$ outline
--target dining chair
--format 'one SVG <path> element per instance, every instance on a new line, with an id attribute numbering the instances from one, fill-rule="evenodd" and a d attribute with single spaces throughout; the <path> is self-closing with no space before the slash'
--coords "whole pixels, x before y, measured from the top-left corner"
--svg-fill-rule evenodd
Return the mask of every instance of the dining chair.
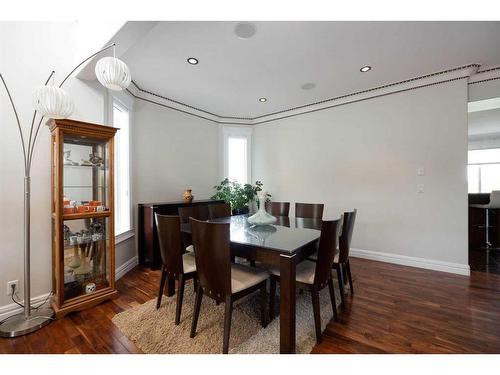
<path id="1" fill-rule="evenodd" d="M 328 286 L 334 319 L 337 320 L 337 312 L 332 274 L 332 268 L 337 245 L 341 219 L 322 222 L 318 253 L 318 262 L 314 262 L 306 260 L 298 264 L 296 268 L 296 287 L 302 290 L 307 290 L 311 292 L 316 336 L 317 343 L 321 343 L 321 327 L 319 297 L 319 291 Z M 275 315 L 275 304 L 276 284 L 280 279 L 280 272 L 278 268 L 271 267 L 269 270 L 271 274 L 270 293 L 270 316 L 272 320 Z"/>
<path id="2" fill-rule="evenodd" d="M 192 217 L 199 220 L 209 220 L 209 214 L 208 205 L 188 205 L 184 206 L 178 208 L 178 212 L 180 217 L 181 223 L 184 224 L 189 223 L 189 218 Z M 191 235 L 183 233 L 182 237 L 185 249 L 189 252 L 193 252 L 192 239 Z"/>
<path id="3" fill-rule="evenodd" d="M 300 203 L 296 203 L 295 206 L 295 217 L 298 218 L 322 219 L 324 208 L 324 204 L 316 204 Z"/>
<path id="4" fill-rule="evenodd" d="M 161 278 L 156 308 L 160 309 L 163 291 L 166 280 L 169 276 L 178 280 L 177 299 L 175 319 L 175 324 L 178 325 L 180 321 L 185 283 L 188 279 L 193 279 L 196 290 L 197 282 L 197 275 L 194 253 L 184 253 L 182 245 L 181 232 L 181 224 L 179 216 L 160 215 L 156 213 L 155 218 L 158 231 L 159 246 L 163 265 L 162 264 Z"/>
<path id="5" fill-rule="evenodd" d="M 266 271 L 238 264 L 232 264 L 230 260 L 230 223 L 213 223 L 201 221 L 190 218 L 196 263 L 199 281 L 197 289 L 190 338 L 195 336 L 203 296 L 206 295 L 220 303 L 225 303 L 223 346 L 223 353 L 228 353 L 233 302 L 255 291 L 260 290 L 261 307 L 261 323 L 262 327 L 267 327 L 267 293 L 266 288 L 269 275 Z"/>
<path id="6" fill-rule="evenodd" d="M 231 216 L 231 208 L 230 204 L 226 203 L 219 203 L 217 204 L 212 204 L 208 205 L 208 211 L 210 220 L 211 219 L 222 218 Z"/>
<path id="7" fill-rule="evenodd" d="M 341 298 L 342 307 L 345 307 L 345 295 L 344 286 L 346 273 L 348 279 L 351 295 L 353 295 L 354 291 L 349 259 L 349 255 L 351 240 L 357 211 L 355 208 L 353 211 L 343 213 L 343 224 L 341 234 L 339 240 L 339 251 L 334 258 L 333 268 L 336 268 Z"/>
<path id="8" fill-rule="evenodd" d="M 290 202 L 266 202 L 266 211 L 270 214 L 277 217 L 289 217 Z"/>
<path id="9" fill-rule="evenodd" d="M 333 268 L 337 271 L 337 275 L 341 298 L 342 307 L 345 307 L 345 292 L 344 287 L 346 278 L 348 279 L 351 295 L 353 295 L 354 291 L 349 260 L 349 256 L 350 246 L 357 210 L 355 209 L 349 212 L 344 212 L 342 228 L 339 240 L 339 246 L 334 259 Z M 316 252 L 307 259 L 317 262 L 318 254 Z"/>

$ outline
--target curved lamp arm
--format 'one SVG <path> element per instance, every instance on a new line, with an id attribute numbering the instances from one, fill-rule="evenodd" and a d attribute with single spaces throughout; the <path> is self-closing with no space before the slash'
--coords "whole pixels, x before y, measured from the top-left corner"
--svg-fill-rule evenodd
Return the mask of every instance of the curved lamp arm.
<path id="1" fill-rule="evenodd" d="M 3 77 L 0 72 L 0 78 L 7 93 L 13 110 L 15 115 L 16 120 L 22 145 L 25 168 L 25 176 L 29 176 L 32 162 L 33 153 L 40 128 L 42 122 L 44 117 L 42 115 L 35 129 L 35 123 L 37 112 L 35 109 L 34 111 L 29 134 L 28 144 L 26 145 L 22 129 L 17 110 L 14 103 L 9 89 Z M 70 72 L 62 81 L 58 87 L 61 88 L 70 76 L 81 66 L 86 62 L 100 53 L 117 45 L 113 43 L 90 55 L 73 68 Z M 50 80 L 54 75 L 56 71 L 52 71 L 45 83 L 46 86 Z M 33 135 L 33 130 L 35 131 Z"/>
<path id="2" fill-rule="evenodd" d="M 27 169 L 27 159 L 26 148 L 22 130 L 18 114 L 16 108 L 9 90 L 7 85 L 3 77 L 0 72 L 0 78 L 4 86 L 10 101 L 12 108 L 14 112 L 22 144 L 23 152 L 25 167 L 25 172 Z"/>

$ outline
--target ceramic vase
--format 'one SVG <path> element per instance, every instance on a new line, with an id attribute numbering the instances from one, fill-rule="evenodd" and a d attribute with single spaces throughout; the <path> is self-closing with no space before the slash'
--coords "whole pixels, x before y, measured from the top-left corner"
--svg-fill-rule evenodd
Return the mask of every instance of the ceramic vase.
<path id="1" fill-rule="evenodd" d="M 186 189 L 184 193 L 183 194 L 183 199 L 185 203 L 191 203 L 193 201 L 194 197 L 192 193 L 192 189 Z"/>

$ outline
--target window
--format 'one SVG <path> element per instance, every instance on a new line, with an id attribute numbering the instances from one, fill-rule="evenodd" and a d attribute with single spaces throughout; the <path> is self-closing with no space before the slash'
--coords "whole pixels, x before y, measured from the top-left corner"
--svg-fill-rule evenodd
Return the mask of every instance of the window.
<path id="1" fill-rule="evenodd" d="M 130 148 L 129 128 L 130 128 L 129 110 L 118 101 L 113 100 L 113 126 L 119 128 L 115 136 L 115 174 L 114 178 L 115 188 L 115 235 L 117 236 L 131 230 L 131 214 L 130 191 L 130 162 L 129 158 Z"/>
<path id="2" fill-rule="evenodd" d="M 500 190 L 500 148 L 494 149 L 472 150 L 468 151 L 468 193 L 489 193 L 493 190 Z"/>
<path id="3" fill-rule="evenodd" d="M 243 126 L 241 127 L 224 127 L 223 133 L 224 145 L 224 176 L 231 180 L 235 180 L 242 184 L 249 183 L 251 179 L 250 173 L 251 167 L 251 156 L 250 152 L 251 148 L 251 135 L 252 129 Z"/>
<path id="4" fill-rule="evenodd" d="M 247 142 L 246 138 L 228 137 L 228 170 L 227 177 L 231 180 L 235 180 L 243 184 L 248 182 L 247 179 L 247 162 L 246 158 L 247 150 Z"/>

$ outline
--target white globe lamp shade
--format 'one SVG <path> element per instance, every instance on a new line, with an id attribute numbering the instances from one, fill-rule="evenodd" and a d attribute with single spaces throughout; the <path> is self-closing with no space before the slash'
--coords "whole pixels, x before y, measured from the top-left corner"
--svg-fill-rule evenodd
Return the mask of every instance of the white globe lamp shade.
<path id="1" fill-rule="evenodd" d="M 96 63 L 95 70 L 96 76 L 99 82 L 105 87 L 111 90 L 118 91 L 126 89 L 131 82 L 131 75 L 128 66 L 122 61 L 114 57 L 103 57 Z"/>
<path id="2" fill-rule="evenodd" d="M 69 117 L 72 113 L 74 109 L 74 105 L 70 96 L 61 88 L 54 86 L 41 86 L 33 93 L 33 104 L 36 110 L 42 114 L 45 118 L 62 119 Z"/>

